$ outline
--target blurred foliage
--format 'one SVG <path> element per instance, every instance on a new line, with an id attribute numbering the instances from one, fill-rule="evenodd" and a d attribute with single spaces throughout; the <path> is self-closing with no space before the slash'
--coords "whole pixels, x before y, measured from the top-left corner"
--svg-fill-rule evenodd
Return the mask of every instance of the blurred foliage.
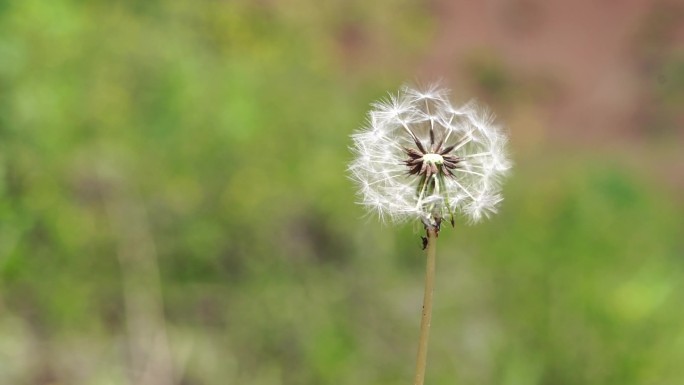
<path id="1" fill-rule="evenodd" d="M 121 384 L 136 376 L 130 338 L 136 291 L 154 297 L 158 269 L 165 319 L 155 325 L 166 327 L 178 384 L 405 384 L 412 376 L 423 273 L 417 228 L 381 226 L 354 204 L 354 188 L 345 176 L 350 131 L 361 123 L 367 104 L 407 78 L 401 65 L 420 54 L 431 25 L 417 3 L 405 1 L 307 3 L 302 0 L 282 2 L 44 1 L 0 2 L 0 384 Z M 428 378 L 430 384 L 674 384 L 684 378 L 684 342 L 682 300 L 684 206 L 652 176 L 627 169 L 620 160 L 630 155 L 548 152 L 517 155 L 516 173 L 507 186 L 502 214 L 482 226 L 445 229 L 440 239 L 438 285 Z M 495 91 L 511 86 L 494 62 L 475 79 Z M 679 67 L 671 67 L 666 93 L 681 100 Z M 358 59 L 376 54 L 374 67 Z"/>

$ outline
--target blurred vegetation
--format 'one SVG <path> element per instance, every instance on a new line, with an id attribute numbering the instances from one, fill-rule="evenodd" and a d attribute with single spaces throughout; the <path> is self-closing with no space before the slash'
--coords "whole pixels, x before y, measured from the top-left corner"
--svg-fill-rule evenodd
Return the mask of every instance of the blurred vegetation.
<path id="1" fill-rule="evenodd" d="M 368 104 L 405 80 L 431 32 L 429 16 L 414 2 L 284 2 L 0 1 L 0 384 L 128 384 L 147 373 L 168 372 L 177 384 L 405 384 L 412 375 L 424 270 L 417 227 L 380 226 L 353 203 L 355 190 L 345 176 L 350 131 L 361 124 Z M 684 287 L 684 204 L 657 176 L 629 166 L 629 151 L 571 151 L 552 148 L 519 152 L 513 149 L 517 164 L 501 214 L 484 225 L 443 230 L 438 252 L 438 278 L 427 384 L 682 384 L 684 352 Z M 513 83 L 496 63 L 478 70 L 484 91 L 509 90 Z M 676 63 L 667 69 L 670 81 L 663 92 L 681 100 L 679 67 Z M 358 43 L 367 40 L 394 49 L 374 50 Z M 363 61 L 371 52 L 377 56 L 372 65 Z"/>

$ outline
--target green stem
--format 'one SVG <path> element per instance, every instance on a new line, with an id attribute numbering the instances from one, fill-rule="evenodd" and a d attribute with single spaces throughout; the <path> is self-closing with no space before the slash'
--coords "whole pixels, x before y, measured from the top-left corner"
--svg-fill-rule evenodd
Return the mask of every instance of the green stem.
<path id="1" fill-rule="evenodd" d="M 429 227 L 427 230 L 428 242 L 426 250 L 427 259 L 425 288 L 422 311 L 416 368 L 416 373 L 414 381 L 414 385 L 423 385 L 427 362 L 427 357 L 428 343 L 431 320 L 433 297 L 435 274 L 435 262 L 437 233 L 435 228 Z"/>

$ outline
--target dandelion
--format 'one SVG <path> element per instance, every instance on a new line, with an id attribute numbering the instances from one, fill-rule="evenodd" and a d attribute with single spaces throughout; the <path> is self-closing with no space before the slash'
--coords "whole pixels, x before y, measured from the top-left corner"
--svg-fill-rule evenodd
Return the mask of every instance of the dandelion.
<path id="1" fill-rule="evenodd" d="M 369 114 L 367 127 L 353 134 L 355 159 L 349 167 L 352 177 L 359 185 L 362 203 L 381 217 L 399 222 L 411 219 L 419 219 L 427 226 L 438 227 L 443 219 L 447 219 L 453 224 L 457 213 L 464 215 L 472 224 L 496 212 L 498 203 L 502 200 L 499 192 L 501 180 L 511 166 L 505 155 L 506 138 L 494 123 L 493 116 L 472 102 L 455 109 L 448 100 L 446 90 L 433 86 L 422 92 L 404 86 L 396 96 L 390 95 L 389 99 L 373 104 L 374 108 Z"/>
<path id="2" fill-rule="evenodd" d="M 399 222 L 419 219 L 427 230 L 423 240 L 427 255 L 426 285 L 420 335 L 415 385 L 422 385 L 425 371 L 434 279 L 436 243 L 443 219 L 447 219 L 453 226 L 459 214 L 474 224 L 495 213 L 502 198 L 500 192 L 501 183 L 511 166 L 506 154 L 506 137 L 495 123 L 492 115 L 472 102 L 456 108 L 448 101 L 448 91 L 434 84 L 421 91 L 405 86 L 395 95 L 390 94 L 388 99 L 373 104 L 366 126 L 353 135 L 355 158 L 348 168 L 352 178 L 358 185 L 361 203 L 384 219 Z"/>

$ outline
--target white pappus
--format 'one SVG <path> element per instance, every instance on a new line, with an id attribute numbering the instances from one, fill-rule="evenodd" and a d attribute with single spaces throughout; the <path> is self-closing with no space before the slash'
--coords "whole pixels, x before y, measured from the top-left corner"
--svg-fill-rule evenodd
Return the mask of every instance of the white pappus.
<path id="1" fill-rule="evenodd" d="M 361 203 L 384 218 L 399 222 L 418 218 L 427 226 L 439 227 L 442 220 L 447 219 L 454 223 L 454 216 L 459 213 L 475 223 L 495 212 L 502 199 L 500 192 L 501 181 L 512 165 L 506 154 L 507 137 L 496 124 L 492 115 L 472 102 L 456 108 L 448 101 L 448 91 L 435 84 L 421 91 L 407 86 L 402 87 L 397 95 L 390 95 L 388 99 L 372 104 L 373 109 L 369 112 L 367 125 L 352 135 L 354 159 L 349 166 L 350 177 L 358 184 Z"/>

